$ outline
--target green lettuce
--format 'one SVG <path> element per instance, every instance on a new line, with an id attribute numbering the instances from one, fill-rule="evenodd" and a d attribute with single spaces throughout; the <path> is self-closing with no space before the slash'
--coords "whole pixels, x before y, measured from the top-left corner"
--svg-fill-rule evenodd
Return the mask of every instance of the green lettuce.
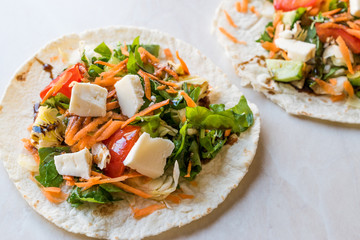
<path id="1" fill-rule="evenodd" d="M 112 53 L 109 47 L 103 42 L 97 46 L 94 50 L 94 52 L 95 52 L 99 54 L 103 57 L 107 59 L 107 60 L 111 58 Z"/>
<path id="2" fill-rule="evenodd" d="M 61 93 L 59 93 L 55 96 L 53 96 L 46 100 L 42 106 L 47 106 L 51 108 L 59 108 L 59 107 L 64 109 L 68 109 L 69 107 L 70 99 L 63 94 Z"/>

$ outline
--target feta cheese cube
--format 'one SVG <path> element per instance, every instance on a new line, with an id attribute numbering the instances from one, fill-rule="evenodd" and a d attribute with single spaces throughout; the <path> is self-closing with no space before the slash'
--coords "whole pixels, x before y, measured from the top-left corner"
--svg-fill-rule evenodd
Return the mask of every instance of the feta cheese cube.
<path id="1" fill-rule="evenodd" d="M 94 157 L 94 161 L 98 166 L 100 169 L 104 169 L 109 162 L 110 162 L 111 156 L 109 151 L 107 147 L 102 143 L 96 143 L 91 147 L 91 151 Z"/>
<path id="2" fill-rule="evenodd" d="M 315 57 L 316 45 L 310 43 L 299 41 L 292 39 L 279 38 L 275 40 L 275 43 L 277 47 L 284 50 L 288 52 L 288 57 L 292 60 L 305 62 Z"/>
<path id="3" fill-rule="evenodd" d="M 159 138 L 151 138 L 148 133 L 144 132 L 137 141 L 132 148 L 124 161 L 124 165 L 136 170 L 140 173 L 151 178 L 155 178 L 159 177 L 163 175 L 167 157 L 170 156 L 175 147 L 172 141 L 167 139 Z"/>
<path id="4" fill-rule="evenodd" d="M 122 112 L 125 116 L 131 117 L 137 113 L 140 108 L 144 103 L 143 96 L 144 96 L 144 92 L 139 76 L 135 75 L 126 75 L 119 81 L 115 84 L 115 87 L 119 104 Z"/>
<path id="5" fill-rule="evenodd" d="M 69 109 L 70 113 L 83 117 L 91 117 L 106 116 L 106 101 L 108 92 L 107 89 L 94 84 L 86 83 L 77 83 L 72 87 L 72 92 Z"/>
<path id="6" fill-rule="evenodd" d="M 90 177 L 92 161 L 92 156 L 90 152 L 87 148 L 84 149 L 78 152 L 72 153 L 68 153 L 60 155 L 55 156 L 54 159 L 56 168 L 59 174 L 72 176 L 81 177 L 85 179 L 89 179 Z"/>
<path id="7" fill-rule="evenodd" d="M 353 15 L 357 17 L 360 17 L 360 0 L 351 0 L 349 1 L 350 7 L 350 11 L 351 15 Z"/>

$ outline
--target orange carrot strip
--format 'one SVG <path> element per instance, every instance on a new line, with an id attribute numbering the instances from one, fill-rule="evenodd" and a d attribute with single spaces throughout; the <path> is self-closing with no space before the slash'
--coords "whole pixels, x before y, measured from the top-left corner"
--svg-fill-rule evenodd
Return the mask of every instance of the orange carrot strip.
<path id="1" fill-rule="evenodd" d="M 98 64 L 110 67 L 112 68 L 116 66 L 115 64 L 107 63 L 109 62 L 99 61 L 100 60 L 96 61 L 93 63 Z"/>
<path id="2" fill-rule="evenodd" d="M 114 77 L 117 73 L 124 69 L 127 65 L 126 65 L 128 61 L 128 58 L 126 58 L 126 59 L 116 65 L 110 70 L 106 72 L 101 73 L 99 77 L 96 79 L 102 80 L 101 78 L 105 79 L 106 78 L 110 77 Z"/>
<path id="3" fill-rule="evenodd" d="M 149 113 L 166 105 L 169 104 L 170 100 L 168 99 L 161 102 L 157 103 L 147 108 L 136 114 L 123 123 L 124 124 L 120 127 L 123 128 L 132 122 L 137 118 L 135 117 L 147 115 Z"/>
<path id="4" fill-rule="evenodd" d="M 137 219 L 141 219 L 141 218 L 149 215 L 156 211 L 167 207 L 166 206 L 165 204 L 155 204 L 141 209 L 136 208 L 132 209 L 132 210 L 134 214 L 134 218 Z"/>
<path id="5" fill-rule="evenodd" d="M 330 84 L 334 86 L 336 86 L 337 82 L 338 81 L 334 78 L 330 78 L 332 79 L 329 79 Z"/>
<path id="6" fill-rule="evenodd" d="M 167 60 L 174 62 L 174 59 L 170 49 L 169 48 L 165 48 L 167 49 L 164 49 L 164 53 L 166 57 Z"/>
<path id="7" fill-rule="evenodd" d="M 219 27 L 220 32 L 226 36 L 230 40 L 235 43 L 241 44 L 245 44 L 246 46 L 246 42 L 237 40 L 237 39 L 223 28 L 221 27 Z"/>
<path id="8" fill-rule="evenodd" d="M 139 70 L 138 73 L 144 80 L 145 90 L 145 95 L 147 99 L 151 101 L 151 88 L 150 81 L 149 77 L 145 74 L 144 73 L 142 70 Z"/>
<path id="9" fill-rule="evenodd" d="M 69 195 L 62 192 L 63 191 L 57 192 L 46 191 L 45 188 L 41 188 L 42 192 L 44 195 L 49 201 L 53 203 L 58 204 L 66 200 L 68 196 Z"/>
<path id="10" fill-rule="evenodd" d="M 179 88 L 179 87 L 176 83 L 168 81 L 158 80 L 157 79 L 158 82 L 164 85 L 170 86 L 174 88 Z"/>
<path id="11" fill-rule="evenodd" d="M 168 87 L 170 88 L 165 91 L 168 92 L 170 94 L 175 94 L 179 92 L 177 91 L 173 88 L 170 86 Z"/>
<path id="12" fill-rule="evenodd" d="M 267 32 L 272 39 L 274 36 L 274 27 L 270 26 L 269 25 L 266 29 Z"/>
<path id="13" fill-rule="evenodd" d="M 162 90 L 166 89 L 167 86 L 165 85 L 161 85 L 156 88 L 158 90 Z"/>
<path id="14" fill-rule="evenodd" d="M 96 84 L 103 87 L 110 87 L 116 85 L 114 84 L 122 78 L 120 77 L 109 77 L 101 79 L 101 77 L 97 77 L 94 82 L 94 84 Z"/>
<path id="15" fill-rule="evenodd" d="M 97 131 L 96 132 L 93 136 L 96 140 L 105 130 L 106 129 L 110 126 L 113 121 L 111 118 L 107 123 L 106 123 Z"/>
<path id="16" fill-rule="evenodd" d="M 191 195 L 179 193 L 178 196 L 183 199 L 193 199 L 194 197 L 195 196 Z"/>
<path id="17" fill-rule="evenodd" d="M 113 113 L 112 118 L 114 120 L 119 120 L 124 121 L 128 119 L 128 117 L 124 115 L 116 113 Z"/>
<path id="18" fill-rule="evenodd" d="M 67 81 L 71 78 L 72 74 L 71 72 L 66 72 L 53 86 L 46 94 L 42 100 L 41 104 L 42 104 L 51 96 L 56 94 Z"/>
<path id="19" fill-rule="evenodd" d="M 338 8 L 330 11 L 324 12 L 321 14 L 324 16 L 329 16 L 334 15 L 334 14 L 339 12 L 340 10 L 341 12 L 341 8 Z"/>
<path id="20" fill-rule="evenodd" d="M 282 30 L 278 25 L 275 29 L 274 37 L 273 41 L 274 40 L 273 42 L 278 38 L 280 33 Z"/>
<path id="21" fill-rule="evenodd" d="M 241 12 L 241 3 L 240 2 L 236 2 L 235 5 L 236 10 L 239 12 Z"/>
<path id="22" fill-rule="evenodd" d="M 110 183 L 126 191 L 134 194 L 144 198 L 149 198 L 153 196 L 142 191 L 125 184 L 120 182 L 116 182 L 114 183 Z M 93 172 L 92 174 L 99 176 L 101 176 L 103 178 L 110 178 L 100 173 Z"/>
<path id="23" fill-rule="evenodd" d="M 138 51 L 141 55 L 142 53 L 146 55 L 147 59 L 148 58 L 153 62 L 158 63 L 160 62 L 158 58 L 157 58 L 153 55 L 147 51 L 147 50 L 142 47 L 140 47 L 139 46 Z"/>
<path id="24" fill-rule="evenodd" d="M 175 195 L 171 194 L 169 195 L 164 199 L 167 200 L 173 202 L 171 203 L 179 204 L 181 202 L 181 198 Z"/>
<path id="25" fill-rule="evenodd" d="M 106 110 L 109 111 L 114 109 L 119 108 L 119 104 L 118 101 L 112 101 L 114 102 L 110 102 L 106 104 Z"/>
<path id="26" fill-rule="evenodd" d="M 111 97 L 115 96 L 116 92 L 116 89 L 114 89 L 109 92 L 108 93 L 107 98 L 111 98 Z"/>
<path id="27" fill-rule="evenodd" d="M 24 143 L 24 148 L 32 155 L 36 163 L 39 164 L 40 162 L 40 158 L 37 150 L 33 145 L 30 140 L 31 139 L 24 138 L 20 140 Z"/>
<path id="28" fill-rule="evenodd" d="M 270 51 L 275 52 L 275 53 L 279 51 L 280 49 L 277 47 L 276 46 L 273 42 L 264 42 L 261 44 L 264 49 Z"/>
<path id="29" fill-rule="evenodd" d="M 360 30 L 352 29 L 346 29 L 347 32 L 357 38 L 360 39 Z"/>
<path id="30" fill-rule="evenodd" d="M 184 98 L 189 108 L 190 107 L 195 107 L 197 106 L 195 102 L 193 100 L 186 92 L 182 91 L 181 92 L 180 94 L 184 97 Z"/>
<path id="31" fill-rule="evenodd" d="M 44 187 L 43 190 L 49 192 L 60 193 L 61 191 L 61 189 L 57 187 Z"/>
<path id="32" fill-rule="evenodd" d="M 225 129 L 224 136 L 226 137 L 230 135 L 231 131 L 231 129 L 227 129 L 226 131 Z"/>
<path id="33" fill-rule="evenodd" d="M 189 161 L 187 169 L 187 174 L 183 177 L 191 177 L 190 173 L 191 173 L 192 162 L 190 161 Z"/>
<path id="34" fill-rule="evenodd" d="M 351 21 L 348 21 L 347 23 L 349 27 L 356 30 L 360 30 L 360 26 L 357 24 Z"/>
<path id="35" fill-rule="evenodd" d="M 234 22 L 230 15 L 229 14 L 226 10 L 223 10 L 227 20 L 229 24 L 235 28 L 239 27 L 234 23 Z"/>
<path id="36" fill-rule="evenodd" d="M 241 12 L 246 13 L 248 10 L 248 0 L 243 0 L 241 6 Z"/>
<path id="37" fill-rule="evenodd" d="M 333 20 L 333 22 L 341 22 L 350 20 L 349 17 L 343 16 L 345 17 L 338 17 Z"/>
<path id="38" fill-rule="evenodd" d="M 352 97 L 354 96 L 354 91 L 353 87 L 349 81 L 347 79 L 343 84 L 345 90 L 351 98 Z"/>
<path id="39" fill-rule="evenodd" d="M 276 29 L 277 25 L 281 22 L 282 15 L 282 11 L 277 11 L 275 15 L 274 22 L 273 20 L 273 25 Z"/>
<path id="40" fill-rule="evenodd" d="M 337 95 L 331 96 L 331 100 L 334 102 L 341 101 L 345 99 L 346 95 L 344 94 L 340 94 L 342 95 Z"/>
<path id="41" fill-rule="evenodd" d="M 255 9 L 255 6 L 251 6 L 250 9 L 250 11 L 256 15 L 258 17 L 260 17 L 261 14 Z"/>
<path id="42" fill-rule="evenodd" d="M 124 42 L 124 45 L 120 48 L 123 55 L 128 56 L 129 56 L 128 48 L 127 47 L 126 42 Z"/>
<path id="43" fill-rule="evenodd" d="M 314 78 L 313 79 L 326 93 L 331 95 L 335 95 L 335 91 L 332 85 L 320 79 Z"/>
<path id="44" fill-rule="evenodd" d="M 286 60 L 290 60 L 290 59 L 287 54 L 286 51 L 281 51 L 281 53 L 284 59 Z"/>
<path id="45" fill-rule="evenodd" d="M 124 123 L 123 121 L 113 121 L 103 132 L 100 136 L 96 138 L 96 141 L 99 142 L 107 139 L 112 135 L 119 129 L 121 128 Z"/>
<path id="46" fill-rule="evenodd" d="M 355 74 L 354 73 L 351 61 L 350 56 L 349 50 L 345 42 L 341 36 L 339 36 L 336 40 L 336 41 L 338 44 L 341 52 L 346 62 L 346 64 L 350 73 L 353 74 Z"/>
<path id="47" fill-rule="evenodd" d="M 189 75 L 190 73 L 188 68 L 186 64 L 183 60 L 179 55 L 178 51 L 176 51 L 176 56 L 177 58 L 180 62 L 181 66 L 185 73 L 185 74 Z"/>
<path id="48" fill-rule="evenodd" d="M 109 112 L 103 117 L 99 117 L 95 119 L 90 123 L 83 128 L 78 132 L 77 132 L 73 138 L 73 139 L 75 142 L 86 136 L 88 133 L 94 130 L 98 127 L 98 125 L 102 124 L 108 120 L 111 115 L 111 112 Z"/>

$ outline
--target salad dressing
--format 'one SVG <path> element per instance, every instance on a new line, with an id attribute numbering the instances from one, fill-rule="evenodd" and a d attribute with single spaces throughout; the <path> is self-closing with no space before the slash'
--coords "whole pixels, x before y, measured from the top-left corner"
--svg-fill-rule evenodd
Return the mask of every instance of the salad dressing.
<path id="1" fill-rule="evenodd" d="M 47 63 L 45 63 L 36 57 L 35 56 L 36 61 L 38 61 L 43 67 L 43 69 L 44 71 L 49 73 L 50 74 L 50 78 L 53 79 L 55 78 L 53 78 L 53 74 L 52 72 L 53 66 Z"/>

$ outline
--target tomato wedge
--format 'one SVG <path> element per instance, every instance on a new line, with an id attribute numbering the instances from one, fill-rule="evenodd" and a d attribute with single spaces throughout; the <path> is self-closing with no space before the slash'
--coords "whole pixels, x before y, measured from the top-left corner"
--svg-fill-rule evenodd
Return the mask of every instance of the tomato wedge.
<path id="1" fill-rule="evenodd" d="M 60 78 L 68 72 L 70 72 L 72 74 L 68 81 L 66 81 L 62 87 L 61 86 L 60 90 L 53 94 L 53 96 L 60 92 L 69 98 L 71 97 L 71 93 L 72 87 L 69 87 L 69 84 L 74 81 L 79 82 L 81 82 L 81 80 L 83 76 L 80 70 L 80 68 L 85 68 L 79 63 L 78 63 L 67 69 L 62 73 L 47 86 L 40 92 L 40 96 L 42 100 L 44 97 L 50 89 L 54 86 L 56 82 L 60 80 Z"/>
<path id="2" fill-rule="evenodd" d="M 360 53 L 360 39 L 353 36 L 346 31 L 347 27 L 337 24 L 332 24 L 326 23 L 322 24 L 316 23 L 318 24 L 315 24 L 317 35 L 318 35 L 321 42 L 326 42 L 327 37 L 333 37 L 333 39 L 337 39 L 338 36 L 341 36 L 345 42 L 348 47 L 353 53 L 358 54 Z"/>
<path id="3" fill-rule="evenodd" d="M 118 177 L 122 175 L 125 169 L 123 162 L 134 145 L 138 139 L 140 134 L 140 127 L 128 125 L 124 129 L 120 129 L 116 132 L 108 139 L 102 142 L 108 147 L 110 152 L 111 158 L 110 162 L 109 162 L 104 170 L 105 175 L 109 176 L 113 178 Z"/>
<path id="4" fill-rule="evenodd" d="M 317 0 L 274 0 L 273 3 L 274 7 L 276 10 L 289 11 L 295 10 L 301 7 L 313 7 L 317 5 Z"/>

